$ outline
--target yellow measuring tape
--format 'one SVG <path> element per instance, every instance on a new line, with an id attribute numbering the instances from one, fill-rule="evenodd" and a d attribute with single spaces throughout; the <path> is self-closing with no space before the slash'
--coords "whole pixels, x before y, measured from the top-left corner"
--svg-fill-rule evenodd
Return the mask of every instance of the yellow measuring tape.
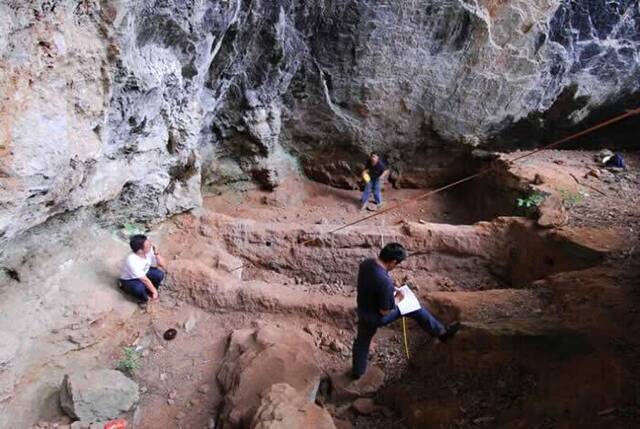
<path id="1" fill-rule="evenodd" d="M 404 342 L 405 352 L 408 360 L 410 358 L 409 354 L 408 343 L 407 333 L 406 326 L 406 318 L 402 316 L 403 334 L 404 338 Z"/>

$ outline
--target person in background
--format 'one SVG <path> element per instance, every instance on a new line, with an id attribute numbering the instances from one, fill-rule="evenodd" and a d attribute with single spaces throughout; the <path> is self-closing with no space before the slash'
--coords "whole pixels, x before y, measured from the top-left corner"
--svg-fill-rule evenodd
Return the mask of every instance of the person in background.
<path id="1" fill-rule="evenodd" d="M 381 185 L 382 181 L 388 176 L 389 172 L 387 165 L 380 158 L 379 154 L 372 151 L 362 173 L 362 177 L 365 183 L 365 187 L 361 199 L 361 210 L 366 210 L 371 192 L 373 191 L 374 199 L 376 204 L 376 208 L 381 208 L 382 204 Z"/>
<path id="2" fill-rule="evenodd" d="M 124 292 L 133 297 L 141 304 L 147 303 L 149 299 L 153 300 L 158 298 L 158 289 L 165 276 L 166 268 L 165 262 L 155 246 L 145 235 L 137 234 L 130 237 L 130 245 L 132 253 L 128 255 L 123 265 L 119 281 L 120 287 Z"/>

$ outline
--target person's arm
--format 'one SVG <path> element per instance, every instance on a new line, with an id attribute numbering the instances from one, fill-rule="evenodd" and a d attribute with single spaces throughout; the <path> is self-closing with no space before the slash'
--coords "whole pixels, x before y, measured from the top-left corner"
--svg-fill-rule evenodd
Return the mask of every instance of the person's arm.
<path id="1" fill-rule="evenodd" d="M 370 165 L 368 160 L 365 164 L 364 168 L 362 170 L 360 175 L 361 177 L 366 173 L 368 173 Z"/>
<path id="2" fill-rule="evenodd" d="M 143 282 L 143 283 L 151 295 L 151 299 L 155 299 L 159 296 L 157 290 L 149 278 L 145 276 L 139 278 L 139 280 Z"/>
<path id="3" fill-rule="evenodd" d="M 380 176 L 379 180 L 381 180 L 381 181 L 386 179 L 390 173 L 390 170 L 387 164 L 385 163 L 383 163 L 383 168 L 384 168 L 383 172 Z M 380 162 L 382 162 L 381 160 Z"/>
<path id="4" fill-rule="evenodd" d="M 153 245 L 153 250 L 156 261 L 156 266 L 166 272 L 166 263 L 164 259 L 160 254 L 160 253 L 155 245 Z"/>
<path id="5" fill-rule="evenodd" d="M 383 285 L 381 293 L 378 296 L 379 301 L 378 304 L 379 311 L 381 315 L 385 316 L 395 309 L 395 302 L 394 300 L 395 288 L 391 280 L 392 279 L 387 279 Z"/>

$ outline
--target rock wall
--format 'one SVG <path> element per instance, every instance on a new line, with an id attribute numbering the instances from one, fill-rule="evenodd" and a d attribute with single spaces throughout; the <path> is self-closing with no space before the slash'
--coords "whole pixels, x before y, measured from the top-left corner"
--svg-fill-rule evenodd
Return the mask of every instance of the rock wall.
<path id="1" fill-rule="evenodd" d="M 285 0 L 159 0 L 144 2 L 129 0 L 1 0 L 0 5 L 0 223 L 0 249 L 7 240 L 59 213 L 93 205 L 106 221 L 157 219 L 201 204 L 200 188 L 253 180 L 270 189 L 282 176 L 301 167 L 308 176 L 340 186 L 353 186 L 345 177 L 354 174 L 366 151 L 380 149 L 400 175 L 420 172 L 426 183 L 440 180 L 452 165 L 449 150 L 464 147 L 460 142 L 508 149 L 523 146 L 591 119 L 593 113 L 634 100 L 639 88 L 640 6 L 633 0 L 575 2 L 568 0 L 413 0 L 409 1 Z"/>

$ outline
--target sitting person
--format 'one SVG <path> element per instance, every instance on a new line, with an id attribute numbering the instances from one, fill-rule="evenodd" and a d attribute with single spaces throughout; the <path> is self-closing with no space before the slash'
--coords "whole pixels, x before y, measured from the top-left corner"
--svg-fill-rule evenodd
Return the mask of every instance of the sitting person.
<path id="1" fill-rule="evenodd" d="M 122 290 L 126 293 L 132 296 L 140 303 L 145 303 L 150 299 L 158 299 L 158 289 L 165 276 L 166 267 L 164 259 L 160 255 L 156 248 L 145 235 L 137 234 L 130 237 L 130 245 L 132 252 L 126 259 L 123 266 L 119 282 Z"/>

